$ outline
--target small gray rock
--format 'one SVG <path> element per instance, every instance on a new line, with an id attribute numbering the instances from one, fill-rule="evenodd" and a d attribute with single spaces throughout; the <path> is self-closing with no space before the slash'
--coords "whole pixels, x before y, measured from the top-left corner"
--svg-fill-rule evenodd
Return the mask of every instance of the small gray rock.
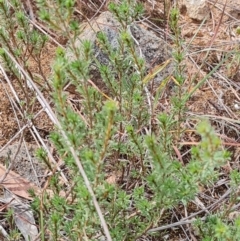
<path id="1" fill-rule="evenodd" d="M 146 75 L 158 65 L 162 63 L 171 57 L 171 52 L 172 50 L 166 42 L 162 39 L 157 36 L 152 32 L 143 27 L 140 24 L 134 23 L 129 27 L 130 33 L 134 38 L 136 51 L 146 62 Z M 119 35 L 119 29 L 120 25 L 114 17 L 110 12 L 106 11 L 101 14 L 94 20 L 93 19 L 89 25 L 88 24 L 81 34 L 77 39 L 75 43 L 75 47 L 81 47 L 83 40 L 89 40 L 93 43 L 94 49 L 94 54 L 100 63 L 107 65 L 109 61 L 107 55 L 98 47 L 97 40 L 97 33 L 101 31 L 105 33 L 110 44 L 113 49 L 117 51 L 119 47 L 118 39 Z M 170 64 L 162 71 L 156 75 L 153 81 L 158 84 L 165 78 L 171 74 L 174 65 Z M 74 59 L 73 55 L 70 50 L 67 50 L 67 55 L 70 59 Z M 97 76 L 95 74 L 93 82 Z M 94 69 L 94 70 L 96 74 L 96 69 Z M 142 55 L 139 54 L 142 53 Z"/>
<path id="2" fill-rule="evenodd" d="M 37 175 L 41 177 L 44 175 L 46 169 L 44 164 L 39 161 L 35 156 L 35 153 L 38 148 L 37 146 L 33 145 L 29 145 L 27 146 L 28 150 L 28 153 L 27 152 L 23 143 L 22 144 L 16 156 L 15 160 L 13 160 L 13 159 L 18 149 L 18 144 L 16 143 L 17 144 L 12 144 L 7 147 L 1 152 L 0 153 L 0 162 L 4 164 L 9 161 L 8 165 L 13 161 L 13 164 L 12 171 L 14 171 L 31 182 L 38 184 L 38 178 L 35 174 L 33 167 L 35 170 Z M 30 157 L 28 154 L 29 153 Z"/>
<path id="3" fill-rule="evenodd" d="M 201 21 L 205 19 L 206 18 L 208 19 L 210 15 L 210 8 L 206 0 L 182 0 L 182 4 L 181 5 L 186 7 L 188 16 L 192 19 L 194 20 Z"/>

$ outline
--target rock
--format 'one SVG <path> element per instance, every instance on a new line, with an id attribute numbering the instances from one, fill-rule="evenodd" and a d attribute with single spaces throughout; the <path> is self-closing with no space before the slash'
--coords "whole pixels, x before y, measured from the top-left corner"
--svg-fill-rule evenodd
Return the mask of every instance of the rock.
<path id="1" fill-rule="evenodd" d="M 206 0 L 183 0 L 181 6 L 181 8 L 185 7 L 187 9 L 187 13 L 190 18 L 194 20 L 201 21 L 205 19 L 207 16 L 207 19 L 210 15 L 210 8 Z"/>
<path id="2" fill-rule="evenodd" d="M 23 177 L 36 184 L 38 184 L 37 176 L 35 174 L 33 168 L 34 168 L 38 176 L 42 177 L 44 174 L 46 169 L 44 164 L 39 161 L 35 156 L 35 152 L 37 151 L 38 147 L 34 145 L 29 145 L 27 146 L 30 157 L 28 155 L 23 143 L 22 144 L 18 153 L 14 161 L 14 165 L 13 166 L 12 171 L 14 171 Z M 6 163 L 10 164 L 10 163 L 14 157 L 16 152 L 18 149 L 18 144 L 16 143 L 17 144 L 12 144 L 7 147 L 1 152 L 0 153 L 0 161 L 4 166 Z"/>
<path id="3" fill-rule="evenodd" d="M 160 38 L 146 28 L 139 24 L 133 23 L 130 27 L 131 34 L 135 40 L 135 45 L 136 53 L 140 54 L 141 53 L 146 62 L 146 74 L 156 66 L 162 63 L 171 57 L 171 48 Z M 80 47 L 83 40 L 89 40 L 93 43 L 94 49 L 94 54 L 100 63 L 107 65 L 109 64 L 108 58 L 104 52 L 98 47 L 96 34 L 100 31 L 105 33 L 111 46 L 114 50 L 118 51 L 119 45 L 118 41 L 119 33 L 119 29 L 120 25 L 114 17 L 110 12 L 106 11 L 101 14 L 86 27 L 79 37 L 75 44 L 76 47 Z M 155 77 L 154 81 L 158 83 L 160 82 L 171 73 L 172 69 L 172 65 L 171 64 Z M 71 59 L 73 55 L 68 50 L 67 54 Z M 93 82 L 98 77 L 94 76 Z"/>

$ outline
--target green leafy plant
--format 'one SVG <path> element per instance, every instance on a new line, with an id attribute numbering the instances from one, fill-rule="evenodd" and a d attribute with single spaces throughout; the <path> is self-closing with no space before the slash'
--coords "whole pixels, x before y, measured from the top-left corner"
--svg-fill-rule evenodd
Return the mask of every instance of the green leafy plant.
<path id="1" fill-rule="evenodd" d="M 138 56 L 129 28 L 130 24 L 143 14 L 143 7 L 135 1 L 122 0 L 120 4 L 110 3 L 109 9 L 119 23 L 118 50 L 114 49 L 104 32 L 98 32 L 97 37 L 98 48 L 108 57 L 108 63 L 103 63 L 95 57 L 93 43 L 87 40 L 82 41 L 82 46 L 78 47 L 74 44 L 80 33 L 80 23 L 75 19 L 74 1 L 38 1 L 39 17 L 52 31 L 60 33 L 68 39 L 69 48 L 75 56 L 71 60 L 63 46 L 56 50 L 56 59 L 52 67 L 53 74 L 50 79 L 44 78 L 44 89 L 50 90 L 57 116 L 56 130 L 49 136 L 56 149 L 55 157 L 63 160 L 63 171 L 53 164 L 44 150 L 40 149 L 36 155 L 46 164 L 51 173 L 47 180 L 47 188 L 40 197 L 31 192 L 34 198 L 32 207 L 38 220 L 41 234 L 41 240 L 101 240 L 105 237 L 111 241 L 136 240 L 147 235 L 162 237 L 159 232 L 154 231 L 173 206 L 180 204 L 187 205 L 189 201 L 195 198 L 202 186 L 209 185 L 217 179 L 220 167 L 229 159 L 229 154 L 221 148 L 221 143 L 208 121 L 204 120 L 197 125 L 197 131 L 201 139 L 198 146 L 192 148 L 189 160 L 184 164 L 174 154 L 174 147 L 181 148 L 180 140 L 184 132 L 182 125 L 186 118 L 185 107 L 191 94 L 184 92 L 185 78 L 184 52 L 178 20 L 179 14 L 178 9 L 172 9 L 170 16 L 170 25 L 174 38 L 174 49 L 173 54 L 174 71 L 172 77 L 174 84 L 170 112 L 159 112 L 158 108 L 153 108 L 154 113 L 150 113 L 149 109 L 158 103 L 158 94 L 151 99 L 147 95 L 148 87 L 144 80 L 147 74 L 144 60 Z M 28 67 L 28 58 L 32 57 L 39 61 L 41 49 L 47 40 L 43 35 L 30 28 L 26 15 L 20 9 L 19 2 L 13 2 L 14 18 L 7 18 L 11 13 L 5 1 L 1 1 L 1 10 L 6 26 L 10 26 L 8 33 L 2 26 L 0 34 L 4 44 L 1 55 L 8 69 L 16 76 L 26 95 L 27 103 L 31 103 L 21 78 L 10 56 L 14 56 L 31 76 L 31 71 Z M 199 222 L 199 236 L 208 241 L 211 234 L 217 240 L 228 239 L 232 235 L 238 237 L 238 218 L 233 226 L 229 225 L 219 216 L 211 216 L 204 222 Z M 66 88 L 70 83 L 77 93 L 80 108 L 75 109 L 69 104 Z M 98 87 L 94 82 L 93 65 L 101 78 L 102 82 Z M 67 175 L 68 182 L 62 182 L 62 171 Z M 232 173 L 232 181 L 239 179 L 237 173 Z M 118 179 L 113 183 L 109 182 L 108 176 Z M 14 46 L 9 44 L 9 39 L 15 42 Z M 18 25 L 17 31 L 12 27 Z M 233 198 L 233 203 L 237 200 Z"/>
<path id="2" fill-rule="evenodd" d="M 176 98 L 172 100 L 173 106 L 172 115 L 160 114 L 158 120 L 158 127 L 156 132 L 145 136 L 142 132 L 149 122 L 148 107 L 146 103 L 143 80 L 145 73 L 144 62 L 136 55 L 131 37 L 127 30 L 128 22 L 139 15 L 139 7 L 134 11 L 127 1 L 119 5 L 111 4 L 110 9 L 120 23 L 118 43 L 121 47 L 119 52 L 114 51 L 106 36 L 102 31 L 98 35 L 98 43 L 101 49 L 110 58 L 107 66 L 95 59 L 102 78 L 108 88 L 108 100 L 88 81 L 91 77 L 90 71 L 92 62 L 94 58 L 90 41 L 83 42 L 82 49 L 74 51 L 83 53 L 82 58 L 69 63 L 64 55 L 64 51 L 60 51 L 55 64 L 53 84 L 55 101 L 64 132 L 65 132 L 72 147 L 76 150 L 102 209 L 106 212 L 105 219 L 113 240 L 134 240 L 144 235 L 161 220 L 163 211 L 181 202 L 187 203 L 198 193 L 199 185 L 203 185 L 213 180 L 215 169 L 217 177 L 217 168 L 229 157 L 223 152 L 219 151 L 220 144 L 214 135 L 209 125 L 205 123 L 199 127 L 199 132 L 204 136 L 201 145 L 193 150 L 193 159 L 185 167 L 172 157 L 172 144 L 175 139 L 169 132 L 177 127 L 177 139 L 180 139 L 182 118 L 185 105 L 182 89 L 184 82 L 183 72 L 184 70 L 180 36 L 177 22 L 178 14 L 174 9 L 172 13 L 172 29 L 176 34 L 176 44 L 180 48 L 173 54 L 176 64 L 176 70 L 174 74 L 177 83 L 176 90 L 178 94 Z M 92 205 L 92 200 L 86 189 L 82 177 L 77 175 L 78 171 L 74 160 L 64 139 L 56 132 L 52 137 L 52 141 L 58 149 L 58 153 L 64 153 L 64 160 L 71 172 L 74 187 L 71 191 L 74 198 L 71 205 L 66 202 L 49 206 L 59 206 L 60 210 L 52 211 L 52 215 L 56 216 L 56 212 L 69 213 L 74 212 L 82 215 L 74 215 L 68 222 L 68 233 L 73 238 L 79 238 L 85 235 L 91 239 L 101 236 L 101 226 Z M 66 104 L 66 95 L 63 90 L 67 79 L 71 79 L 82 98 L 86 123 Z M 125 182 L 126 169 L 130 169 L 127 177 L 134 185 L 125 184 L 121 186 L 107 184 L 103 169 L 114 159 L 116 169 L 122 170 L 122 178 L 121 182 Z M 64 226 L 66 222 L 58 215 L 56 219 L 58 225 L 53 226 L 52 234 L 57 233 L 59 229 L 67 232 Z M 79 233 L 69 233 L 75 226 L 78 227 Z M 209 146 L 210 150 L 205 150 L 205 145 Z M 66 210 L 60 209 L 64 206 Z"/>

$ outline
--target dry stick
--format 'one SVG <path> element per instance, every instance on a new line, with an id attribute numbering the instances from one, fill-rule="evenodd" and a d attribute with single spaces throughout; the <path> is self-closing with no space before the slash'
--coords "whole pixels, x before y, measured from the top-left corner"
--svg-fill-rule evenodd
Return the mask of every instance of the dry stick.
<path id="1" fill-rule="evenodd" d="M 182 226 L 184 225 L 180 225 L 180 227 L 185 235 L 187 239 L 187 240 L 191 241 L 188 237 L 188 235 L 184 227 Z M 174 209 L 172 211 L 173 216 L 175 217 L 178 222 L 179 222 L 179 219 Z M 182 216 L 181 213 L 180 215 Z"/>
<path id="2" fill-rule="evenodd" d="M 217 35 L 220 25 L 221 24 L 225 9 L 226 5 L 226 1 L 224 7 L 224 8 L 221 15 L 219 22 L 210 41 L 208 49 L 209 49 L 206 54 L 202 61 L 202 63 L 200 67 L 198 68 L 201 69 L 209 54 L 211 48 Z M 201 84 L 205 82 L 206 79 L 205 78 L 201 81 L 200 81 L 196 87 L 198 88 Z M 198 60 L 195 62 L 198 62 L 200 57 L 202 56 L 200 55 L 199 54 Z M 206 18 L 205 18 L 200 27 L 202 26 L 203 22 L 205 22 Z M 196 36 L 194 35 L 190 43 L 192 42 L 194 37 Z M 194 88 L 194 93 L 196 89 L 197 88 Z M 217 65 L 218 68 L 220 65 Z M 218 69 L 217 68 L 215 69 L 214 67 L 214 70 Z M 213 71 L 209 72 L 212 73 L 213 73 Z M 190 95 L 189 93 L 188 98 Z M 217 0 L 216 1 L 217 3 Z M 200 28 L 199 29 L 200 31 Z"/>
<path id="3" fill-rule="evenodd" d="M 107 0 L 104 0 L 101 5 L 95 13 L 90 20 L 90 21 L 94 19 L 94 18 L 99 12 L 103 7 L 105 5 L 106 1 Z"/>
<path id="4" fill-rule="evenodd" d="M 3 229 L 2 225 L 0 225 L 0 231 L 3 236 L 8 240 L 10 240 L 10 238 L 8 234 L 4 228 Z"/>
<path id="5" fill-rule="evenodd" d="M 178 143 L 181 145 L 185 145 L 196 146 L 200 144 L 200 142 L 182 142 Z M 229 146 L 233 146 L 240 147 L 240 143 L 236 143 L 222 142 L 222 145 Z"/>
<path id="6" fill-rule="evenodd" d="M 216 92 L 213 87 L 209 82 L 210 81 L 206 80 L 208 84 L 216 96 L 219 102 L 221 102 L 222 101 L 218 94 Z M 199 72 L 203 74 L 200 68 L 191 56 L 189 56 L 190 59 L 198 69 Z M 230 114 L 229 111 L 223 103 L 220 105 L 223 106 L 224 109 L 229 116 L 230 118 L 232 113 L 233 116 L 234 115 L 232 111 L 231 112 Z M 217 108 L 216 105 L 209 100 L 208 100 L 212 106 L 213 105 L 219 112 L 218 106 Z M 236 116 L 233 117 L 237 118 Z"/>
<path id="7" fill-rule="evenodd" d="M 194 222 L 195 221 L 197 220 L 194 217 L 193 219 L 184 221 L 180 220 L 182 221 L 177 222 L 167 225 L 156 228 L 151 229 L 147 232 L 150 233 L 160 231 L 175 227 L 187 224 L 190 224 Z M 201 218 L 200 220 L 204 221 L 207 218 Z M 201 212 L 203 212 L 202 210 Z"/>
<path id="8" fill-rule="evenodd" d="M 193 58 L 189 55 L 190 60 L 192 61 L 195 66 L 200 70 L 198 71 L 202 73 L 203 76 L 203 74 L 200 68 L 196 63 Z M 213 71 L 213 75 L 215 75 L 219 78 L 221 78 L 227 82 L 228 82 L 226 78 L 224 77 L 219 73 L 214 73 Z M 229 114 L 227 107 L 226 109 L 225 105 L 223 105 L 224 109 L 228 114 L 231 118 L 230 112 Z M 210 87 L 213 91 L 217 97 L 219 101 L 219 98 L 217 94 L 215 92 L 213 88 L 210 84 L 209 82 Z M 237 99 L 238 98 L 239 98 L 234 91 L 233 91 Z M 231 112 L 234 116 L 237 120 L 237 117 L 233 114 L 232 110 Z M 231 89 L 233 90 L 230 83 L 227 84 L 229 84 Z"/>
<path id="9" fill-rule="evenodd" d="M 12 159 L 11 158 L 11 162 L 9 166 L 5 172 L 3 176 L 0 180 L 0 183 L 4 183 L 2 182 L 4 181 L 11 170 L 15 163 L 16 158 L 19 152 L 22 145 L 23 137 L 23 132 L 21 135 L 20 141 L 19 141 L 17 149 Z"/>
<path id="10" fill-rule="evenodd" d="M 40 187 L 41 186 L 40 183 L 36 169 L 34 166 L 33 161 L 33 157 L 32 159 L 29 151 L 25 140 L 23 140 L 24 148 L 25 148 L 28 159 L 31 164 L 32 169 L 36 179 L 34 180 L 36 180 L 36 184 Z"/>
<path id="11" fill-rule="evenodd" d="M 4 150 L 16 137 L 24 131 L 24 129 L 28 127 L 30 129 L 31 133 L 35 140 L 33 133 L 34 132 L 38 138 L 38 139 L 45 150 L 47 152 L 50 159 L 57 167 L 57 170 L 60 172 L 63 179 L 66 185 L 68 185 L 68 181 L 66 177 L 58 165 L 50 151 L 48 149 L 41 137 L 39 133 L 35 127 L 32 122 L 29 121 L 14 137 L 2 148 L 1 147 L 0 152 Z M 20 101 L 14 88 L 12 85 L 12 83 L 9 79 L 5 71 L 1 65 L 0 66 L 0 70 L 2 70 L 2 72 L 12 92 L 18 103 L 20 103 Z M 44 109 L 42 109 L 33 117 L 33 121 L 34 120 Z M 21 114 L 23 118 L 23 114 L 21 112 Z M 32 131 L 31 129 L 33 129 L 33 132 Z"/>
<path id="12" fill-rule="evenodd" d="M 36 95 L 38 100 L 42 106 L 46 111 L 46 112 L 51 120 L 52 120 L 54 124 L 56 124 L 60 131 L 78 167 L 79 171 L 82 176 L 86 186 L 91 196 L 96 210 L 98 214 L 103 228 L 108 241 L 112 241 L 108 227 L 105 220 L 102 212 L 98 203 L 95 195 L 92 188 L 87 176 L 79 159 L 67 136 L 62 127 L 56 116 L 52 110 L 50 106 L 39 89 L 38 89 L 36 85 L 28 75 L 22 67 L 8 51 L 8 50 L 4 48 L 4 50 L 11 60 L 17 65 L 19 70 L 23 73 L 27 80 L 27 82 L 30 88 L 36 91 Z"/>
<path id="13" fill-rule="evenodd" d="M 232 191 L 232 189 L 228 189 L 225 193 L 225 194 L 220 197 L 217 201 L 207 207 L 206 210 L 204 209 L 195 213 L 191 215 L 186 218 L 183 219 L 178 222 L 175 222 L 175 223 L 163 226 L 151 229 L 148 231 L 149 233 L 152 232 L 160 231 L 174 227 L 186 224 L 194 223 L 192 222 L 196 221 L 196 219 L 192 217 L 194 217 L 217 205 L 218 204 L 228 196 L 229 196 Z M 207 219 L 204 217 L 199 220 L 203 220 Z M 191 218 L 193 219 L 190 219 Z"/>
<path id="14" fill-rule="evenodd" d="M 4 77 L 8 84 L 14 96 L 18 103 L 20 103 L 20 99 L 19 99 L 17 94 L 14 89 L 10 80 L 8 77 L 8 76 L 5 71 L 1 64 L 0 65 L 0 71 Z M 2 78 L 1 81 L 2 83 Z"/>
<path id="15" fill-rule="evenodd" d="M 206 1 L 211 4 L 216 8 L 217 8 L 222 11 L 224 10 L 220 7 L 215 4 L 218 4 L 223 6 L 226 5 L 219 2 L 215 2 L 217 1 L 213 2 L 209 0 Z M 225 14 L 232 19 L 236 21 L 238 21 L 240 20 L 234 17 L 230 14 L 226 12 Z M 232 9 L 235 10 L 235 8 L 233 7 L 231 7 L 226 4 L 227 7 Z"/>
<path id="16" fill-rule="evenodd" d="M 226 77 L 225 77 L 219 73 L 215 73 L 214 75 L 218 78 L 224 80 L 229 86 L 227 87 L 230 87 L 232 91 L 236 98 L 240 101 L 240 98 L 236 92 L 237 91 L 239 91 L 240 90 L 240 86 L 235 83 L 230 79 L 229 79 Z M 236 89 L 233 89 L 233 85 L 235 88 Z"/>
<path id="17" fill-rule="evenodd" d="M 34 122 L 29 122 L 29 124 L 28 126 L 31 133 L 31 134 L 38 145 L 39 147 L 41 146 L 46 151 L 51 162 L 55 164 L 56 168 L 60 173 L 62 178 L 63 178 L 64 183 L 68 186 L 69 186 L 69 182 L 62 170 L 60 168 L 58 164 L 47 146 L 39 133 L 39 132 L 36 127 L 33 123 Z M 42 112 L 44 111 L 43 107 L 32 119 L 33 120 L 35 120 L 38 116 Z M 28 151 L 26 148 L 28 156 L 30 156 Z M 37 177 L 36 171 L 35 173 L 36 177 Z"/>
<path id="18" fill-rule="evenodd" d="M 61 173 L 61 177 L 63 178 L 64 183 L 68 186 L 69 186 L 68 181 L 68 180 L 64 174 L 63 173 L 58 164 L 55 160 L 52 154 L 49 149 L 46 145 L 39 133 L 34 125 L 33 124 L 32 128 L 37 137 L 41 144 L 41 145 L 47 153 L 50 160 L 56 165 L 56 169 Z"/>
<path id="19" fill-rule="evenodd" d="M 20 108 L 18 108 L 18 107 L 15 103 L 11 96 L 9 95 L 8 91 L 5 87 L 4 85 L 4 89 L 12 106 L 13 112 L 14 110 L 15 117 L 17 121 L 19 128 L 20 130 L 21 128 L 21 127 L 16 113 L 15 108 L 17 109 L 23 118 L 24 118 L 24 116 Z M 38 185 L 40 186 L 39 180 L 38 180 L 36 171 L 33 165 L 32 160 L 27 147 L 26 144 L 25 140 L 23 139 L 24 144 L 26 151 L 28 157 L 32 167 L 34 173 L 37 180 Z M 23 132 L 21 132 L 21 139 L 23 135 Z M 13 87 L 12 85 L 11 87 Z"/>
<path id="20" fill-rule="evenodd" d="M 197 241 L 196 237 L 193 235 L 191 228 L 189 224 L 185 225 L 187 226 L 188 231 L 191 238 L 191 239 L 188 240 L 192 241 L 190 240 L 194 241 Z M 188 217 L 188 214 L 186 206 L 184 206 L 184 212 L 186 217 Z"/>
<path id="21" fill-rule="evenodd" d="M 26 4 L 28 9 L 30 18 L 34 21 L 35 21 L 35 18 L 32 6 L 30 0 L 26 0 Z"/>
<path id="22" fill-rule="evenodd" d="M 237 120 L 229 118 L 223 116 L 219 116 L 213 115 L 205 114 L 201 116 L 205 117 L 219 119 L 224 121 L 229 122 L 233 124 L 234 122 L 234 124 L 238 124 L 238 125 L 240 124 L 240 120 Z M 197 116 L 196 114 L 189 112 L 186 113 Z"/>
<path id="23" fill-rule="evenodd" d="M 37 22 L 30 19 L 29 18 L 29 22 L 35 26 L 39 31 L 46 35 L 56 44 L 60 47 L 64 48 L 64 46 L 60 44 L 57 40 L 50 35 L 54 35 L 52 36 L 56 35 L 50 31 L 50 30 L 43 26 L 39 23 L 37 23 Z"/>
<path id="24" fill-rule="evenodd" d="M 223 16 L 225 14 L 225 10 L 227 2 L 227 0 L 226 0 L 223 8 L 222 13 L 220 17 L 220 19 L 215 31 L 214 30 L 214 35 L 213 35 L 211 40 L 209 46 L 212 47 L 214 41 L 217 35 L 219 29 L 222 22 Z M 216 0 L 214 4 L 214 6 L 217 2 L 217 0 Z"/>
<path id="25" fill-rule="evenodd" d="M 48 36 L 49 36 L 49 37 L 54 43 L 63 48 L 63 46 L 57 41 L 52 37 L 53 35 L 56 39 L 57 37 L 57 35 L 44 26 L 38 22 L 37 21 L 34 14 L 31 2 L 29 1 L 31 0 L 27 0 L 26 3 L 29 13 L 29 17 L 28 18 L 29 22 L 44 34 Z M 13 7 L 9 1 L 8 0 L 8 4 Z M 27 12 L 26 15 L 27 16 L 28 16 Z M 26 8 L 25 11 L 27 11 Z"/>
<path id="26" fill-rule="evenodd" d="M 207 82 L 210 87 L 214 93 L 218 100 L 218 103 L 220 103 L 220 106 L 224 108 L 224 109 L 228 115 L 230 117 L 234 117 L 235 119 L 239 118 L 233 113 L 233 111 L 226 106 L 224 105 L 222 97 L 223 96 L 223 92 L 222 92 L 219 94 L 217 94 L 214 88 L 208 80 L 207 81 Z M 218 107 L 214 104 L 216 103 L 211 103 L 211 100 L 208 100 L 210 104 L 212 104 L 214 107 L 215 108 L 219 111 Z M 212 66 L 210 64 L 206 63 L 208 66 Z"/>
<path id="27" fill-rule="evenodd" d="M 30 154 L 25 141 L 23 137 L 23 133 L 22 131 L 21 136 L 20 143 L 22 138 L 22 140 L 26 151 L 26 153 L 28 158 L 30 163 L 31 163 L 32 168 L 35 175 L 38 186 L 40 186 L 40 184 L 38 178 L 37 173 L 34 167 L 31 156 L 30 155 Z M 14 111 L 15 117 L 17 121 L 17 122 L 20 130 L 21 128 L 21 126 L 17 117 L 16 111 L 15 110 L 13 105 L 16 105 L 15 106 L 15 108 L 18 109 L 18 110 L 22 117 L 23 117 L 23 115 L 21 111 L 21 109 L 19 109 L 15 103 L 16 102 L 13 102 L 14 104 L 11 103 L 12 107 L 13 111 Z M 10 101 L 11 102 L 13 101 L 13 100 L 11 101 L 11 98 L 8 93 L 7 90 L 5 90 L 7 94 Z M 12 162 L 14 163 L 15 158 L 13 158 Z"/>
<path id="28" fill-rule="evenodd" d="M 172 35 L 167 32 L 166 30 L 159 28 L 159 26 L 158 26 L 150 21 L 151 20 L 145 19 L 146 23 L 142 22 L 142 23 L 145 27 L 149 28 L 153 31 L 160 35 L 161 38 L 164 42 L 165 43 L 170 46 L 171 45 L 167 42 L 169 41 L 165 41 L 165 36 L 167 36 L 167 40 L 173 40 L 173 39 Z"/>
<path id="29" fill-rule="evenodd" d="M 19 134 L 20 134 L 30 125 L 27 124 L 23 126 L 10 140 L 0 149 L 0 153 L 5 149 L 11 144 L 13 140 L 17 138 Z"/>
<path id="30" fill-rule="evenodd" d="M 23 132 L 26 128 L 33 128 L 33 130 L 36 135 L 38 139 L 37 141 L 36 137 L 33 134 L 32 130 L 30 129 L 30 131 L 32 135 L 36 142 L 40 147 L 39 141 L 43 147 L 47 152 L 51 161 L 56 164 L 57 164 L 53 156 L 44 142 L 42 138 L 36 128 L 33 124 L 28 123 L 24 125 L 10 140 L 0 149 L 0 153 L 4 150 Z M 64 182 L 65 180 L 65 184 L 69 183 L 68 182 L 67 178 L 65 176 L 60 169 Z M 41 109 L 33 118 L 33 119 L 37 118 L 37 116 L 45 109 Z"/>
<path id="31" fill-rule="evenodd" d="M 228 58 L 229 56 L 230 58 L 231 52 L 227 54 L 225 58 L 224 58 L 219 62 L 217 66 L 216 66 L 205 76 L 204 77 L 201 81 L 198 82 L 192 90 L 188 93 L 184 99 L 185 102 L 189 99 L 202 84 L 205 83 L 205 82 L 208 78 L 209 77 L 214 73 L 216 72 L 219 67 L 220 69 L 220 65 L 221 67 L 222 65 Z"/>
<path id="32" fill-rule="evenodd" d="M 151 99 L 153 98 L 147 88 L 145 84 L 144 86 L 144 90 L 146 94 L 147 100 L 149 107 L 149 115 L 152 117 L 153 116 L 152 105 Z M 141 58 L 143 58 L 142 51 L 139 43 L 135 37 L 133 35 L 130 28 L 130 24 L 128 27 L 128 30 L 131 36 L 135 43 L 138 47 L 139 51 L 140 54 L 139 54 Z M 152 121 L 150 117 L 149 126 L 150 133 L 152 129 L 151 125 L 152 127 Z M 139 72 L 138 70 L 137 72 Z"/>

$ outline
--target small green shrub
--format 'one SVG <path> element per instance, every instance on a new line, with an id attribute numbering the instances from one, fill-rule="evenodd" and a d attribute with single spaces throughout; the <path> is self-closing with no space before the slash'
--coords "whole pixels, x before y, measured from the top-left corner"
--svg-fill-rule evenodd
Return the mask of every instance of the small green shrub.
<path id="1" fill-rule="evenodd" d="M 150 113 L 146 92 L 147 85 L 143 82 L 146 72 L 145 63 L 136 53 L 133 41 L 128 29 L 129 24 L 143 14 L 143 7 L 134 1 L 123 0 L 120 4 L 111 3 L 108 7 L 120 24 L 118 43 L 120 47 L 118 53 L 113 49 L 104 33 L 100 32 L 97 36 L 100 47 L 108 57 L 109 61 L 107 65 L 102 64 L 95 58 L 92 43 L 84 40 L 81 49 L 76 48 L 74 42 L 80 31 L 79 23 L 74 17 L 74 1 L 38 1 L 39 16 L 48 27 L 68 38 L 70 47 L 75 55 L 75 60 L 70 60 L 64 49 L 58 48 L 51 79 L 46 81 L 46 85 L 51 89 L 57 115 L 60 124 L 50 138 L 56 149 L 58 157 L 63 160 L 69 181 L 68 185 L 62 183 L 60 175 L 43 150 L 38 151 L 37 156 L 45 162 L 53 174 L 48 180 L 49 188 L 53 191 L 52 195 L 46 192 L 41 196 L 35 196 L 32 207 L 38 217 L 42 240 L 101 240 L 109 232 L 112 240 L 136 240 L 148 234 L 161 237 L 161 233 L 147 233 L 150 229 L 160 225 L 165 211 L 180 203 L 185 205 L 197 195 L 201 186 L 209 185 L 218 178 L 220 168 L 229 158 L 229 154 L 221 149 L 221 142 L 216 136 L 209 122 L 204 120 L 199 123 L 197 131 L 201 137 L 200 144 L 192 149 L 190 161 L 184 164 L 179 161 L 174 154 L 174 146 L 180 147 L 179 142 L 184 131 L 182 124 L 186 118 L 185 107 L 190 94 L 184 92 L 185 77 L 184 52 L 178 21 L 179 14 L 177 9 L 172 10 L 170 16 L 170 26 L 174 36 L 175 47 L 173 53 L 174 70 L 173 77 L 175 84 L 171 101 L 171 111 L 160 113 L 154 108 L 154 113 Z M 27 55 L 22 54 L 28 47 L 32 47 L 31 55 L 38 56 L 46 40 L 44 36 L 31 28 L 17 1 L 13 1 L 14 18 L 9 18 L 10 13 L 5 1 L 1 1 L 1 9 L 8 31 L 3 26 L 0 30 L 0 36 L 3 41 L 2 56 L 9 70 L 20 79 L 19 74 L 5 52 L 5 47 L 27 69 Z M 231 235 L 238 237 L 238 218 L 232 226 L 217 216 L 210 216 L 208 220 L 198 224 L 199 234 L 204 240 L 209 240 L 210 235 L 218 240 L 228 240 Z M 82 114 L 77 113 L 67 102 L 68 95 L 64 89 L 69 82 L 74 86 L 78 95 Z M 106 95 L 90 81 L 93 60 L 108 91 Z M 113 175 L 120 174 L 116 183 L 112 184 L 107 181 L 107 169 Z M 19 27 L 19 31 L 12 31 L 16 23 Z M 98 213 L 103 214 L 107 227 L 101 218 Z M 15 40 L 20 44 L 9 45 L 10 38 L 12 44 Z M 158 100 L 156 94 L 154 101 L 155 106 Z M 101 210 L 97 209 L 96 201 Z"/>

